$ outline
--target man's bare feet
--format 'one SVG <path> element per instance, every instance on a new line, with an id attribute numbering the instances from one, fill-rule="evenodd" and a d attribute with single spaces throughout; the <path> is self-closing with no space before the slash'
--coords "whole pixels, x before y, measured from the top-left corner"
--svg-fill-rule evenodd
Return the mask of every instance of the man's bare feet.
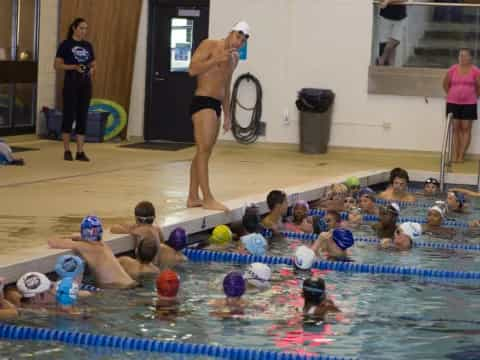
<path id="1" fill-rule="evenodd" d="M 202 205 L 204 209 L 211 210 L 225 211 L 229 211 L 229 209 L 225 206 L 219 202 L 213 199 L 209 200 L 207 200 L 203 201 L 203 205 Z"/>
<path id="2" fill-rule="evenodd" d="M 187 208 L 203 207 L 203 201 L 201 199 L 197 199 L 193 200 L 189 199 L 187 201 Z"/>

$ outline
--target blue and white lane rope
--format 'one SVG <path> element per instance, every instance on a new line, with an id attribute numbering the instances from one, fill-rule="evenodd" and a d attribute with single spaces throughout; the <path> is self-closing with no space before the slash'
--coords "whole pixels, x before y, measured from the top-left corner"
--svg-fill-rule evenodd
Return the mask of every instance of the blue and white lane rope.
<path id="1" fill-rule="evenodd" d="M 480 280 L 480 272 L 449 271 L 445 270 L 428 269 L 378 264 L 365 264 L 349 262 L 337 262 L 318 260 L 313 264 L 312 268 L 323 270 L 328 270 L 342 272 L 380 274 L 425 277 L 470 280 Z M 257 256 L 245 254 L 221 252 L 203 250 L 185 249 L 184 253 L 190 261 L 203 262 L 213 262 L 243 264 L 248 264 L 258 262 L 270 265 L 293 265 L 293 260 L 291 257 L 271 256 Z"/>
<path id="2" fill-rule="evenodd" d="M 191 355 L 193 360 L 197 356 L 206 356 L 225 359 L 238 360 L 348 360 L 347 358 L 324 355 L 318 355 L 314 356 L 285 353 L 274 351 L 228 347 L 216 345 L 187 343 L 183 343 L 172 341 L 162 341 L 150 339 L 104 335 L 99 335 L 74 331 L 66 331 L 55 329 L 40 328 L 11 325 L 0 323 L 0 339 L 22 341 L 35 341 L 58 342 L 72 346 L 83 346 L 98 347 L 114 349 L 121 351 L 130 351 L 177 354 Z"/>
<path id="3" fill-rule="evenodd" d="M 463 222 L 455 220 L 444 220 L 443 226 L 447 227 L 456 228 L 468 228 L 471 226 L 467 222 Z M 399 223 L 410 222 L 414 222 L 422 224 L 426 224 L 427 222 L 426 218 L 414 217 L 399 217 L 397 221 Z M 309 215 L 324 217 L 326 214 L 326 210 L 317 209 L 313 209 L 309 211 Z M 370 215 L 366 214 L 368 215 L 363 215 L 363 222 L 372 222 L 379 221 L 379 217 L 376 215 Z M 342 220 L 348 220 L 348 212 L 342 212 L 340 213 Z"/>
<path id="4" fill-rule="evenodd" d="M 456 243 L 434 242 L 427 242 L 413 241 L 413 247 L 451 250 L 474 251 L 480 251 L 480 244 L 468 244 Z M 311 233 L 291 232 L 283 231 L 279 233 L 284 237 L 291 239 L 296 239 L 306 241 L 314 241 L 318 238 L 318 234 Z M 355 237 L 354 242 L 379 243 L 380 239 L 376 238 L 366 237 Z M 261 233 L 267 237 L 271 237 L 272 235 L 271 230 L 265 230 Z"/>

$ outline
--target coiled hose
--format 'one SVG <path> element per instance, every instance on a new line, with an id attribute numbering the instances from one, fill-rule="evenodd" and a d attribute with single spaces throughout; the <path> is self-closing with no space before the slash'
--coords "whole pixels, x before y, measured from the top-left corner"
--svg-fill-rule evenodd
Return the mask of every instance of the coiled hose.
<path id="1" fill-rule="evenodd" d="M 243 144 L 250 144 L 255 142 L 258 138 L 260 126 L 260 121 L 262 114 L 262 103 L 263 91 L 259 80 L 254 76 L 249 73 L 247 73 L 238 77 L 234 84 L 232 93 L 230 111 L 232 126 L 232 131 L 233 135 L 237 141 Z M 256 100 L 253 107 L 249 108 L 241 104 L 238 99 L 238 92 L 242 81 L 246 81 L 248 82 L 252 81 L 256 89 Z M 237 105 L 243 110 L 252 112 L 250 123 L 245 127 L 241 126 L 238 122 L 236 117 Z"/>

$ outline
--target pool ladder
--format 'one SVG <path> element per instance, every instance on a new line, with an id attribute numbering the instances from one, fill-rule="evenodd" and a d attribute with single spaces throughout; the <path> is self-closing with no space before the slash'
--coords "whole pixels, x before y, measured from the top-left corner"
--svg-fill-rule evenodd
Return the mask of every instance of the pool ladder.
<path id="1" fill-rule="evenodd" d="M 449 113 L 446 120 L 446 125 L 443 136 L 442 147 L 441 159 L 440 178 L 440 190 L 443 192 L 445 188 L 445 179 L 447 172 L 451 170 L 452 159 L 453 137 L 453 114 Z M 480 160 L 478 161 L 477 180 L 477 191 L 480 192 Z"/>
<path id="2" fill-rule="evenodd" d="M 445 178 L 448 171 L 451 170 L 452 159 L 453 137 L 453 113 L 448 113 L 446 120 L 446 124 L 443 136 L 442 145 L 441 159 L 440 176 L 440 189 L 443 193 L 445 186 Z M 480 166 L 479 169 L 479 174 L 477 184 L 477 186 L 480 181 Z"/>

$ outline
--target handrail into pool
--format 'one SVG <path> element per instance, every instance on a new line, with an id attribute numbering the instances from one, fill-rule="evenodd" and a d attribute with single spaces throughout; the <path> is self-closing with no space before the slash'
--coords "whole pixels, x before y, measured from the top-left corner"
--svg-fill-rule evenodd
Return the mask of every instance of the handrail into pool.
<path id="1" fill-rule="evenodd" d="M 206 356 L 218 358 L 237 360 L 242 360 L 246 359 L 253 360 L 347 360 L 347 358 L 324 355 L 319 354 L 315 356 L 288 353 L 273 351 L 242 348 L 228 347 L 217 345 L 187 343 L 183 343 L 172 341 L 162 341 L 151 339 L 92 334 L 74 331 L 67 331 L 56 329 L 40 328 L 11 325 L 0 323 L 0 339 L 12 340 L 60 342 L 67 345 L 76 346 L 83 346 L 98 347 L 114 349 L 121 351 L 139 351 L 157 353 L 182 354 L 196 356 Z"/>
<path id="2" fill-rule="evenodd" d="M 468 3 L 443 2 L 441 3 L 431 1 L 429 2 L 423 2 L 412 0 L 407 0 L 403 3 L 408 6 L 421 6 L 442 7 L 464 7 L 479 8 L 480 4 Z M 373 3 L 375 4 L 379 4 L 382 2 L 378 0 L 374 0 Z"/>
<path id="3" fill-rule="evenodd" d="M 440 191 L 444 192 L 445 184 L 445 179 L 447 171 L 451 168 L 452 154 L 453 130 L 453 114 L 449 113 L 447 116 L 446 123 L 442 143 L 441 161 L 440 172 Z"/>
<path id="4" fill-rule="evenodd" d="M 315 262 L 312 267 L 319 270 L 326 270 L 344 272 L 378 274 L 382 274 L 419 277 L 470 280 L 480 280 L 480 272 L 451 271 L 434 269 L 397 266 L 380 264 L 370 264 L 336 261 L 338 262 L 320 260 Z M 216 262 L 225 263 L 248 264 L 258 262 L 270 265 L 293 265 L 293 261 L 292 257 L 273 256 L 258 256 L 228 252 L 222 252 L 203 250 L 185 249 L 184 253 L 190 261 L 205 262 Z"/>

